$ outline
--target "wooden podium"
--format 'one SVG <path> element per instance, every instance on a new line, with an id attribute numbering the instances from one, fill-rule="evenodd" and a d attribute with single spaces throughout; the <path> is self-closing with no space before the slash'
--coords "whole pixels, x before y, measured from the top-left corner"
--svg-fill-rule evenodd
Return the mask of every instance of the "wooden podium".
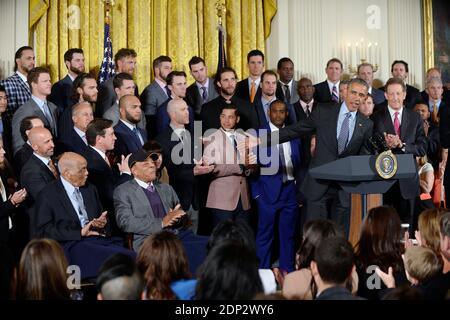
<path id="1" fill-rule="evenodd" d="M 382 199 L 381 195 L 388 191 L 395 182 L 399 179 L 409 179 L 417 175 L 417 167 L 413 155 L 409 154 L 397 154 L 397 159 L 398 165 L 396 174 L 391 179 L 384 179 L 379 176 L 375 168 L 376 155 L 371 155 L 352 156 L 341 158 L 326 164 L 310 169 L 309 173 L 313 178 L 321 180 L 329 180 L 338 182 L 341 188 L 352 195 L 351 210 L 351 219 L 349 235 L 349 241 L 355 246 L 359 240 L 360 231 L 362 220 L 368 210 L 382 204 Z"/>

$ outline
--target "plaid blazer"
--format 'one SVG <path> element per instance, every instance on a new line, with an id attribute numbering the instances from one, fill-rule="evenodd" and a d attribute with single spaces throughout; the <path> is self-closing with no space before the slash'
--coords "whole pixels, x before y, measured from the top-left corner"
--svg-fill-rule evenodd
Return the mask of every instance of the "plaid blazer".
<path id="1" fill-rule="evenodd" d="M 22 80 L 16 72 L 6 79 L 0 82 L 6 89 L 6 93 L 8 97 L 8 107 L 7 114 L 10 120 L 11 120 L 14 113 L 17 109 L 31 98 L 31 91 L 29 85 Z"/>

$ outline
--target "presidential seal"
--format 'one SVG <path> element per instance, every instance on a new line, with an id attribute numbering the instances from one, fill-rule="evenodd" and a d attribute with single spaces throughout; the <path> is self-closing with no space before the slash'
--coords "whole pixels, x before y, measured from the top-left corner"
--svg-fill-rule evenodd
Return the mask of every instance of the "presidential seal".
<path id="1" fill-rule="evenodd" d="M 378 155 L 376 159 L 375 166 L 377 172 L 380 177 L 384 179 L 389 179 L 395 175 L 397 171 L 397 159 L 395 155 L 390 150 L 382 152 Z"/>

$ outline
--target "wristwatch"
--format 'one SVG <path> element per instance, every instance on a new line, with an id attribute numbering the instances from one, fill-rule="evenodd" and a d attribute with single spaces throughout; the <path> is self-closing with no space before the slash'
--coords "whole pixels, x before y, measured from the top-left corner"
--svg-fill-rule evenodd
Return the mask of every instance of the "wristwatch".
<path id="1" fill-rule="evenodd" d="M 406 151 L 406 143 L 403 143 L 402 146 L 401 150 L 403 150 L 401 151 L 405 153 Z"/>

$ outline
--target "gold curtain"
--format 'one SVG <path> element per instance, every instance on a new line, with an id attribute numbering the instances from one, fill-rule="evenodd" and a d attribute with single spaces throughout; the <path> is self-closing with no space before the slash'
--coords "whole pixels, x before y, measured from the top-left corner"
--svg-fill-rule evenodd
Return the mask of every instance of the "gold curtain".
<path id="1" fill-rule="evenodd" d="M 188 61 L 192 56 L 198 55 L 204 58 L 209 68 L 210 76 L 216 71 L 218 59 L 218 44 L 217 19 L 214 0 L 115 0 L 112 10 L 111 35 L 114 52 L 123 47 L 134 48 L 138 54 L 135 78 L 141 91 L 152 79 L 152 60 L 162 54 L 170 56 L 173 60 L 174 69 L 189 72 Z M 54 81 L 65 76 L 67 72 L 63 59 L 64 52 L 71 47 L 80 47 L 85 51 L 86 69 L 97 74 L 103 53 L 104 2 L 100 0 L 30 0 L 30 14 L 29 18 L 30 32 L 35 34 L 37 64 L 50 66 Z M 270 23 L 276 12 L 276 0 L 226 0 L 226 17 L 223 21 L 226 33 L 226 48 L 228 64 L 235 69 L 241 78 L 247 77 L 246 56 L 247 52 L 253 49 L 259 49 L 264 52 L 266 39 L 270 33 Z"/>

